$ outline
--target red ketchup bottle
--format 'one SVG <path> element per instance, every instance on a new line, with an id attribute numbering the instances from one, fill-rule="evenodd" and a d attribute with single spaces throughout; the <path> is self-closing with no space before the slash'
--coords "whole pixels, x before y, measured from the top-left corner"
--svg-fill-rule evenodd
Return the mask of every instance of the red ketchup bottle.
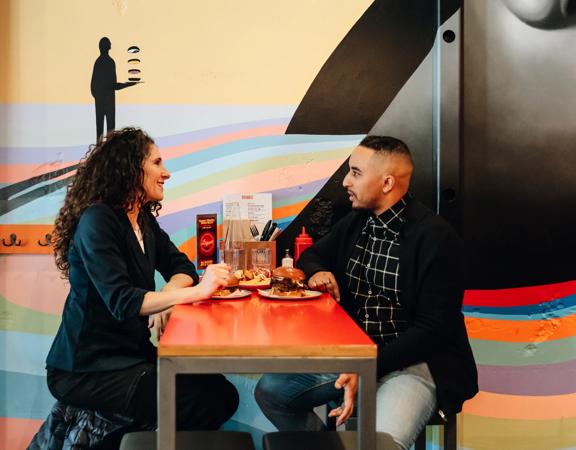
<path id="1" fill-rule="evenodd" d="M 296 264 L 300 256 L 304 251 L 306 249 L 312 245 L 313 243 L 311 236 L 307 235 L 304 227 L 302 227 L 302 231 L 300 235 L 296 237 L 294 247 L 294 263 Z"/>

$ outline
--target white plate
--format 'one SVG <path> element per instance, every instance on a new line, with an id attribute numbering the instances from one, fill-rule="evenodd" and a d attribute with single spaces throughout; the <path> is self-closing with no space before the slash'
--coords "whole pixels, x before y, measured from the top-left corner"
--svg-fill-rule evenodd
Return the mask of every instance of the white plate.
<path id="1" fill-rule="evenodd" d="M 228 300 L 245 298 L 249 296 L 251 296 L 252 292 L 248 290 L 242 289 L 237 289 L 237 290 L 228 295 L 224 296 L 212 295 L 213 300 L 214 299 L 223 300 Z"/>
<path id="2" fill-rule="evenodd" d="M 307 300 L 317 298 L 321 296 L 322 292 L 319 291 L 305 290 L 305 296 L 290 296 L 276 295 L 270 293 L 271 289 L 258 289 L 258 293 L 265 298 L 283 300 Z"/>

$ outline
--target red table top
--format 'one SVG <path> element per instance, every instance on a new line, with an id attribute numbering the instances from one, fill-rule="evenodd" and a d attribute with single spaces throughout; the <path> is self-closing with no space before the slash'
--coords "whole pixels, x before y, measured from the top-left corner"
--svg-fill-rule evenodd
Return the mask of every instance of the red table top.
<path id="1" fill-rule="evenodd" d="M 176 306 L 158 346 L 158 356 L 287 356 L 342 357 L 376 357 L 376 345 L 330 296 L 323 294 L 320 298 L 307 300 L 273 300 L 261 298 L 256 292 L 250 298 L 233 300 L 208 300 L 193 304 Z"/>

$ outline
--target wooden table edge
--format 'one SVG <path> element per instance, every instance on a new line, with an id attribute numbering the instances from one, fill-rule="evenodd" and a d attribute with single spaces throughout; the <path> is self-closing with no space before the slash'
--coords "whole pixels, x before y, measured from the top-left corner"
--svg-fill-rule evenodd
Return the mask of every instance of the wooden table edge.
<path id="1" fill-rule="evenodd" d="M 257 357 L 261 356 L 274 357 L 298 357 L 302 358 L 311 357 L 348 357 L 355 358 L 359 357 L 374 358 L 377 356 L 377 348 L 375 344 L 369 345 L 349 345 L 303 346 L 296 348 L 292 346 L 218 346 L 211 345 L 207 346 L 183 345 L 172 346 L 168 345 L 158 347 L 158 357 L 185 357 L 204 356 L 225 357 L 229 356 L 248 357 Z"/>

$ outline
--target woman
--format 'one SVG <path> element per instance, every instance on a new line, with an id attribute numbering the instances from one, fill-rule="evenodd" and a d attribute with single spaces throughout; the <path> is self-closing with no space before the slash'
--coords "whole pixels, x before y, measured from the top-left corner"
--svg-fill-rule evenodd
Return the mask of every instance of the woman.
<path id="1" fill-rule="evenodd" d="M 156 348 L 151 344 L 148 321 L 161 332 L 167 313 L 171 306 L 209 297 L 218 288 L 226 284 L 227 266 L 221 264 L 208 267 L 200 284 L 194 265 L 177 249 L 157 223 L 155 215 L 163 198 L 164 183 L 170 176 L 152 139 L 140 129 L 128 128 L 111 133 L 92 148 L 78 169 L 55 223 L 55 250 L 57 267 L 70 282 L 70 290 L 63 310 L 62 321 L 47 358 L 47 378 L 50 391 L 61 402 L 74 406 L 124 415 L 145 426 L 156 423 Z M 239 403 L 236 388 L 221 375 L 182 375 L 177 377 L 177 429 L 217 429 L 233 415 Z M 157 269 L 167 282 L 161 292 L 155 292 L 154 273 Z"/>

